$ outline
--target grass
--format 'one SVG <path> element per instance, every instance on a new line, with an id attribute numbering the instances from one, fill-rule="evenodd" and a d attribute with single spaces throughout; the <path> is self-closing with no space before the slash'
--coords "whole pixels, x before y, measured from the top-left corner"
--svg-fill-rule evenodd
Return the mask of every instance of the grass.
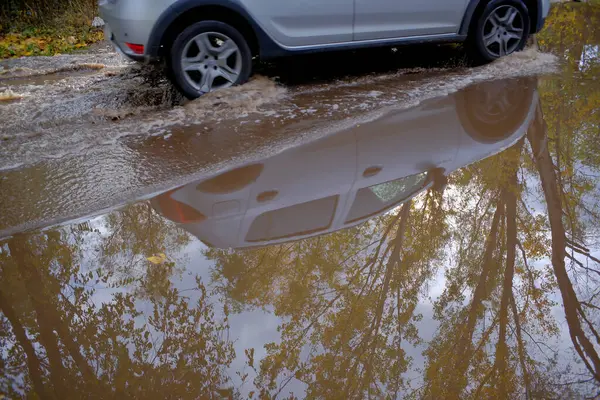
<path id="1" fill-rule="evenodd" d="M 27 56 L 50 56 L 63 53 L 68 53 L 85 48 L 91 44 L 103 40 L 104 36 L 102 29 L 91 27 L 92 18 L 97 14 L 95 9 L 84 11 L 80 8 L 74 9 L 65 8 L 60 14 L 51 18 L 42 19 L 38 18 L 16 17 L 0 19 L 0 59 Z"/>
<path id="2" fill-rule="evenodd" d="M 5 58 L 28 56 L 38 56 L 36 55 L 50 56 L 63 53 L 68 53 L 85 48 L 91 44 L 103 40 L 104 36 L 102 31 L 90 27 L 90 29 L 71 29 L 67 31 L 49 28 L 29 28 L 21 32 L 11 32 L 0 36 L 0 59 Z"/>

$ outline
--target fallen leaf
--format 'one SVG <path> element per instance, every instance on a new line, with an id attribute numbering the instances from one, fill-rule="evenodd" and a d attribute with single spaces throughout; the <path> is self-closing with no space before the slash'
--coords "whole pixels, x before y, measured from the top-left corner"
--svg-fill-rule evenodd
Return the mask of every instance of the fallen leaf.
<path id="1" fill-rule="evenodd" d="M 160 253 L 158 254 L 153 256 L 147 257 L 147 260 L 156 265 L 157 265 L 161 264 L 165 262 L 167 257 L 166 256 L 164 253 Z"/>

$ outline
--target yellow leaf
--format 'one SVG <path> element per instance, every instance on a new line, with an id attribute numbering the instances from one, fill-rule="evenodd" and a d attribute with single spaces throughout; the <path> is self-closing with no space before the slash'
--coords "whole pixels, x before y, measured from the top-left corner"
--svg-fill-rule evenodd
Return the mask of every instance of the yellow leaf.
<path id="1" fill-rule="evenodd" d="M 74 46 L 76 48 L 86 47 L 87 45 L 84 43 L 79 43 Z"/>
<path id="2" fill-rule="evenodd" d="M 159 253 L 159 254 L 149 257 L 147 257 L 147 260 L 156 265 L 157 265 L 161 264 L 165 262 L 167 257 L 166 256 L 164 253 Z"/>

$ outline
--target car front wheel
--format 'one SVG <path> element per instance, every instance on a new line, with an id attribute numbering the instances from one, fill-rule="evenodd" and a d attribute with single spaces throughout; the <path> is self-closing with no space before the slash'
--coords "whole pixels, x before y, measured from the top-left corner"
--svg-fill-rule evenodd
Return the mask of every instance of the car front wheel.
<path id="1" fill-rule="evenodd" d="M 218 21 L 202 21 L 192 25 L 179 34 L 172 46 L 170 63 L 171 75 L 176 85 L 186 97 L 193 99 L 209 92 L 244 83 L 248 80 L 251 72 L 252 58 L 250 49 L 244 38 L 236 29 L 229 25 Z"/>
<path id="2" fill-rule="evenodd" d="M 526 45 L 530 30 L 530 19 L 528 10 L 525 4 L 520 0 L 493 0 L 488 3 L 471 30 L 469 41 L 471 53 L 479 61 L 489 62 L 501 57 L 523 49 Z"/>

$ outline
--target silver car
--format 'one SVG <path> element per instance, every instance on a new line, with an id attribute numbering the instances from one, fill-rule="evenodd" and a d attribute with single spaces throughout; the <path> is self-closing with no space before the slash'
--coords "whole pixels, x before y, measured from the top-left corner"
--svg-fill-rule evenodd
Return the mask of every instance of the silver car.
<path id="1" fill-rule="evenodd" d="M 489 61 L 524 48 L 529 35 L 541 30 L 550 7 L 550 0 L 305 0 L 301 1 L 267 0 L 100 0 L 101 17 L 106 21 L 106 36 L 128 57 L 140 61 L 164 60 L 172 80 L 187 97 L 195 98 L 207 92 L 243 83 L 250 78 L 253 57 L 266 59 L 302 53 L 429 42 L 464 42 L 472 55 L 481 61 Z"/>

